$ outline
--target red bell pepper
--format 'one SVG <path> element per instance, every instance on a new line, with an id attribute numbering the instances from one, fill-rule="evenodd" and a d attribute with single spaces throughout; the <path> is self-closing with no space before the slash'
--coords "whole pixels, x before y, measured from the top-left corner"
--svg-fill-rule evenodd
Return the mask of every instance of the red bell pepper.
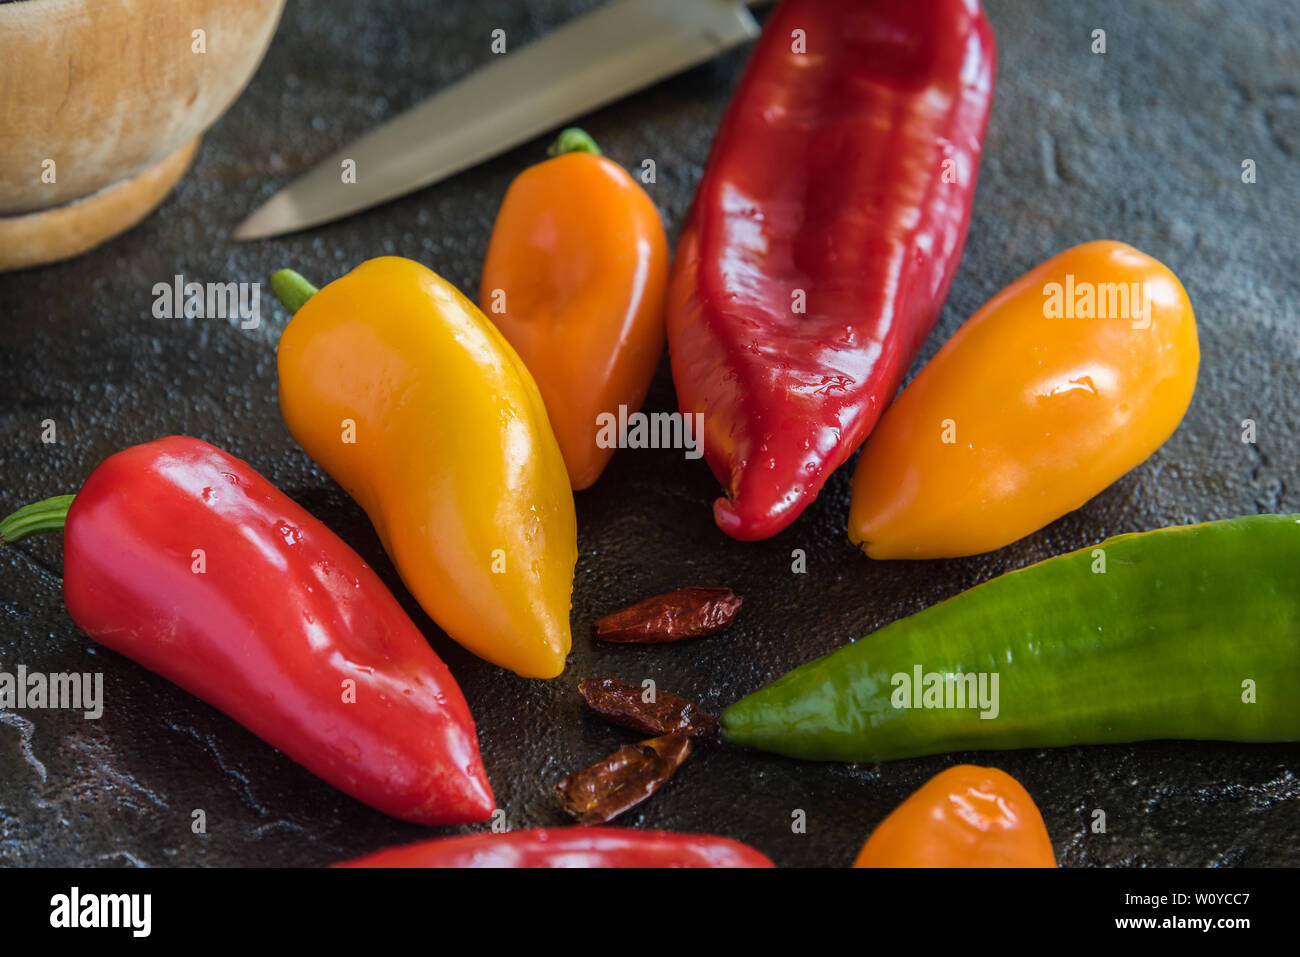
<path id="1" fill-rule="evenodd" d="M 371 868 L 659 868 L 682 867 L 711 868 L 774 868 L 769 858 L 745 844 L 715 836 L 604 827 L 572 827 L 497 833 L 478 833 L 426 841 L 381 851 L 334 867 Z"/>
<path id="2" fill-rule="evenodd" d="M 715 503 L 715 520 L 728 535 L 745 540 L 765 538 L 786 528 L 816 496 L 831 473 L 860 446 L 887 405 L 941 310 L 964 245 L 994 83 L 996 40 L 977 0 L 785 0 L 769 18 L 724 118 L 678 245 L 668 294 L 667 319 L 673 374 L 682 412 L 704 414 L 704 455 L 728 495 Z"/>
<path id="3" fill-rule="evenodd" d="M 196 438 L 170 437 L 117 452 L 94 470 L 79 493 L 24 508 L 0 523 L 0 537 L 11 542 L 33 531 L 64 527 L 64 599 L 71 618 L 86 634 L 210 703 L 323 779 L 371 806 L 396 817 L 427 825 L 471 823 L 489 818 L 495 805 L 479 754 L 473 718 L 452 675 L 371 568 L 344 542 L 245 463 Z"/>

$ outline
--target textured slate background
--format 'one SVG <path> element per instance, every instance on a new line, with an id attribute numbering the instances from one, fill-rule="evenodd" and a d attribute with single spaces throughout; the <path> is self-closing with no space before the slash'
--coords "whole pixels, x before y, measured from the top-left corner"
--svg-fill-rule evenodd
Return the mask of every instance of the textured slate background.
<path id="1" fill-rule="evenodd" d="M 233 321 L 153 319 L 151 286 L 178 273 L 197 281 L 256 281 L 287 264 L 322 282 L 379 253 L 410 255 L 473 291 L 497 204 L 514 173 L 541 156 L 542 140 L 411 197 L 306 234 L 242 246 L 227 238 L 238 220 L 300 170 L 489 58 L 489 31 L 500 26 L 516 46 L 592 6 L 590 1 L 292 2 L 261 72 L 205 140 L 194 167 L 161 210 L 132 232 L 72 262 L 0 277 L 0 508 L 75 489 L 97 462 L 121 447 L 171 432 L 199 435 L 246 459 L 354 545 L 392 587 L 458 677 L 477 716 L 486 766 L 512 828 L 565 823 L 549 791 L 559 775 L 601 757 L 628 737 L 585 713 L 575 687 L 578 676 L 649 677 L 715 711 L 801 662 L 994 575 L 1116 533 L 1259 511 L 1300 510 L 1297 229 L 1300 218 L 1300 107 L 1296 82 L 1300 9 L 1288 0 L 989 2 L 1001 52 L 999 84 L 966 256 L 924 360 L 982 301 L 1042 259 L 1087 238 L 1122 238 L 1164 261 L 1183 279 L 1198 313 L 1203 354 L 1199 388 L 1182 428 L 1153 458 L 1083 508 L 1036 535 L 990 556 L 919 564 L 869 562 L 847 544 L 848 466 L 792 529 L 765 544 L 737 544 L 715 530 L 709 511 L 717 489 L 705 465 L 662 451 L 622 451 L 595 488 L 578 496 L 580 558 L 574 596 L 575 649 L 564 677 L 551 683 L 519 679 L 473 658 L 447 639 L 406 595 L 361 511 L 296 447 L 277 413 L 274 347 L 286 316 L 266 298 L 262 328 L 243 332 Z M 429 833 L 382 816 L 323 784 L 210 707 L 83 638 L 62 609 L 57 539 L 0 550 L 0 667 L 105 672 L 106 714 L 96 723 L 63 711 L 0 715 L 0 864 L 179 865 L 321 864 Z M 619 823 L 726 834 L 752 843 L 783 865 L 847 865 L 871 827 L 934 772 L 964 759 L 995 764 L 1014 774 L 1037 800 L 1064 865 L 1300 865 L 1299 745 L 1156 744 L 951 756 L 873 766 L 811 765 L 713 746 L 690 761 L 668 788 Z M 660 178 L 651 191 L 675 237 L 746 49 L 592 115 L 583 125 L 626 167 L 655 158 Z M 737 626 L 714 639 L 662 648 L 595 648 L 586 634 L 592 619 L 644 595 L 691 583 L 727 583 L 748 598 Z M 675 409 L 666 359 L 648 399 L 649 410 Z M 59 445 L 39 444 L 40 420 L 58 421 Z M 1258 446 L 1241 443 L 1240 421 L 1258 420 Z M 808 574 L 790 574 L 793 548 L 807 550 Z M 207 811 L 208 834 L 190 833 L 193 808 Z M 1107 811 L 1108 834 L 1087 830 L 1095 808 Z M 1242 159 L 1257 161 L 1258 183 L 1240 183 Z M 1107 30 L 1108 53 L 1092 54 L 1090 33 Z M 807 811 L 808 834 L 791 833 L 791 812 Z"/>

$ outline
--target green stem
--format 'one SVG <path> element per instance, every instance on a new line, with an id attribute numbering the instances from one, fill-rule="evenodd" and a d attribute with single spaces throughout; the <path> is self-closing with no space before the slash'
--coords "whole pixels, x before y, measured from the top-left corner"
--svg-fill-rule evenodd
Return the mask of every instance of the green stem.
<path id="1" fill-rule="evenodd" d="M 290 269 L 281 269 L 270 277 L 271 288 L 278 299 L 291 314 L 295 313 L 319 290 L 300 274 Z"/>
<path id="2" fill-rule="evenodd" d="M 75 496 L 70 494 L 53 497 L 24 506 L 0 521 L 0 541 L 12 543 L 35 533 L 63 528 L 66 522 L 67 514 Z"/>
<path id="3" fill-rule="evenodd" d="M 602 152 L 592 137 L 580 128 L 573 127 L 563 130 L 547 150 L 547 155 L 552 157 L 572 152 L 584 152 L 602 156 Z"/>

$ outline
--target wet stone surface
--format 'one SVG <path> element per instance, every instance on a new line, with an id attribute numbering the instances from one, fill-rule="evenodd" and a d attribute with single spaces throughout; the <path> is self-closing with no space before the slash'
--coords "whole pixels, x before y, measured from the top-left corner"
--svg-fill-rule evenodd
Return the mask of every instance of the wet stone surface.
<path id="1" fill-rule="evenodd" d="M 488 59 L 493 28 L 519 45 L 593 5 L 588 0 L 425 4 L 391 1 L 293 3 L 252 85 L 205 138 L 193 167 L 160 210 L 131 232 L 74 261 L 0 277 L 0 508 L 77 488 L 97 462 L 122 447 L 174 432 L 203 437 L 245 459 L 353 545 L 393 589 L 461 683 L 477 719 L 490 780 L 512 828 L 568 823 L 551 790 L 556 780 L 634 739 L 587 710 L 576 689 L 579 677 L 650 678 L 713 713 L 796 665 L 1002 572 L 1123 532 L 1262 511 L 1300 510 L 1297 223 L 1300 219 L 1300 98 L 1296 71 L 1300 8 L 1286 0 L 1218 4 L 1207 0 L 988 4 L 1000 45 L 999 84 L 965 259 L 923 360 L 993 293 L 1048 256 L 1088 238 L 1123 239 L 1165 262 L 1181 277 L 1197 310 L 1203 355 L 1198 389 L 1182 428 L 1147 462 L 1072 515 L 992 556 L 915 564 L 867 561 L 846 540 L 849 466 L 791 529 L 767 543 L 735 543 L 714 528 L 709 507 L 718 490 L 705 465 L 671 451 L 620 451 L 596 487 L 577 496 L 580 552 L 572 616 L 576 646 L 562 679 L 525 681 L 476 659 L 447 639 L 406 594 L 362 512 L 292 441 L 277 410 L 274 345 L 287 317 L 264 290 L 262 326 L 243 331 L 235 321 L 153 318 L 151 287 L 179 273 L 195 281 L 259 281 L 286 265 L 321 283 L 380 253 L 412 256 L 473 292 L 498 202 L 515 172 L 542 156 L 542 138 L 421 193 L 304 234 L 239 246 L 228 238 L 237 222 L 298 172 Z M 60 710 L 0 714 L 0 865 L 320 865 L 430 833 L 384 817 L 325 785 L 218 712 L 81 635 L 63 610 L 57 537 L 0 550 L 0 669 L 104 672 L 105 715 L 96 722 Z M 801 763 L 704 743 L 663 791 L 619 820 L 623 825 L 721 833 L 753 844 L 783 865 L 848 865 L 871 828 L 933 773 L 960 761 L 997 764 L 1020 780 L 1039 804 L 1063 865 L 1300 865 L 1300 746 L 1162 742 L 1139 745 L 956 755 L 862 766 Z M 592 115 L 582 125 L 626 168 L 654 157 L 659 181 L 649 189 L 675 237 L 747 49 L 737 51 Z M 666 646 L 609 646 L 590 639 L 591 622 L 639 598 L 693 584 L 727 584 L 746 599 L 735 626 L 716 637 Z M 676 408 L 666 357 L 646 403 L 651 412 Z M 41 420 L 57 421 L 59 444 L 40 444 Z M 1257 420 L 1258 445 L 1242 444 L 1242 419 Z M 1090 52 L 1093 29 L 1107 30 L 1107 54 Z M 807 574 L 791 574 L 793 549 L 806 550 Z M 191 833 L 191 811 L 206 811 L 207 834 Z M 1107 833 L 1089 832 L 1094 809 L 1107 812 Z M 1245 158 L 1256 160 L 1258 183 L 1240 182 Z M 807 834 L 791 832 L 793 810 L 807 812 Z"/>

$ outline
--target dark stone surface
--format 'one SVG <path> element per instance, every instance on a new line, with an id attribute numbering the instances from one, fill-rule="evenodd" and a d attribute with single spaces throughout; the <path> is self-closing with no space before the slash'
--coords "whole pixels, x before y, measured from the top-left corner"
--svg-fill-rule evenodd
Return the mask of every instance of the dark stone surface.
<path id="1" fill-rule="evenodd" d="M 162 209 L 130 233 L 72 262 L 0 277 L 0 455 L 4 509 L 76 487 L 112 451 L 170 432 L 202 436 L 244 458 L 356 546 L 400 597 L 461 682 L 478 719 L 485 763 L 512 828 L 565 823 L 549 789 L 558 777 L 607 753 L 629 737 L 585 712 L 575 687 L 579 676 L 649 677 L 715 711 L 801 662 L 1001 572 L 1122 532 L 1261 511 L 1300 510 L 1297 230 L 1300 208 L 1299 7 L 1288 1 L 990 2 L 1001 53 L 999 86 L 966 256 L 924 360 L 985 299 L 1039 261 L 1083 239 L 1122 238 L 1164 261 L 1181 277 L 1197 310 L 1203 354 L 1198 390 L 1183 426 L 1154 457 L 1073 515 L 992 556 L 930 563 L 869 562 L 847 544 L 848 466 L 791 530 L 765 544 L 734 543 L 714 528 L 709 507 L 717 489 L 705 466 L 665 451 L 621 451 L 595 488 L 578 496 L 580 551 L 573 610 L 575 650 L 561 680 L 523 681 L 472 657 L 448 640 L 405 594 L 362 512 L 295 445 L 277 413 L 274 346 L 286 316 L 267 300 L 261 329 L 242 332 L 233 321 L 153 319 L 151 286 L 178 273 L 199 281 L 256 281 L 287 264 L 322 282 L 379 253 L 410 255 L 472 292 L 498 201 L 515 172 L 541 155 L 542 140 L 413 196 L 306 234 L 242 246 L 227 237 L 242 217 L 300 170 L 489 58 L 489 31 L 500 26 L 517 45 L 593 5 L 589 2 L 385 2 L 291 4 L 265 63 L 246 93 L 207 136 L 194 167 Z M 0 715 L 0 864 L 181 865 L 323 864 L 429 833 L 383 817 L 327 786 L 208 706 L 83 638 L 62 609 L 57 539 L 0 550 L 0 667 L 105 672 L 106 713 L 97 723 L 63 711 Z M 619 823 L 726 834 L 752 843 L 783 865 L 847 865 L 871 828 L 931 774 L 962 759 L 994 764 L 1014 774 L 1037 800 L 1064 865 L 1300 865 L 1300 747 L 1180 743 L 949 756 L 863 767 L 807 764 L 713 746 L 701 749 L 668 788 Z M 660 175 L 652 193 L 675 236 L 745 52 L 741 50 L 593 115 L 583 125 L 626 167 L 653 156 Z M 718 637 L 669 647 L 595 647 L 587 634 L 592 620 L 643 595 L 694 583 L 726 583 L 747 597 L 737 625 Z M 647 402 L 651 411 L 676 407 L 665 360 Z M 40 421 L 58 422 L 59 445 L 39 443 Z M 1258 446 L 1241 443 L 1241 419 L 1258 421 Z M 808 551 L 808 574 L 790 574 L 793 548 Z M 1089 52 L 1092 29 L 1107 30 L 1107 54 Z M 207 811 L 208 834 L 190 833 L 193 808 Z M 1240 183 L 1242 159 L 1257 161 L 1258 183 Z M 807 810 L 808 834 L 790 832 L 793 809 Z M 1095 808 L 1107 811 L 1108 834 L 1087 829 Z"/>

